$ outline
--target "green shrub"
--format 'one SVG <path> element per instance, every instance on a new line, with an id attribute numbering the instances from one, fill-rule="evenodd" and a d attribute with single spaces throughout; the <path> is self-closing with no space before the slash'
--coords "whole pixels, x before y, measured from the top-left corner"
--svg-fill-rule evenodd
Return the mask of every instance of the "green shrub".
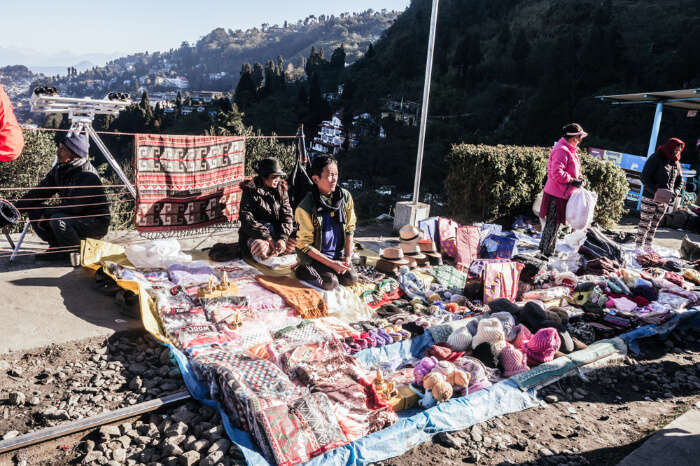
<path id="1" fill-rule="evenodd" d="M 506 216 L 531 213 L 531 205 L 543 186 L 550 149 L 541 147 L 472 145 L 462 144 L 453 146 L 448 158 L 450 167 L 446 181 L 446 191 L 448 195 L 448 212 L 451 217 L 462 223 L 477 221 L 494 221 Z M 628 186 L 623 170 L 609 162 L 604 162 L 582 153 L 581 158 L 583 175 L 587 182 L 586 187 L 599 195 L 594 220 L 601 225 L 609 226 L 617 222 L 623 213 L 623 205 Z"/>

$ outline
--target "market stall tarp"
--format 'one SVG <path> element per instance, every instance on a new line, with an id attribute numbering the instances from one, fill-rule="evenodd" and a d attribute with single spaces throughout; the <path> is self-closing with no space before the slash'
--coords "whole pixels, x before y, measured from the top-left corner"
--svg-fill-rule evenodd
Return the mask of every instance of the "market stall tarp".
<path id="1" fill-rule="evenodd" d="M 324 465 L 366 464 L 398 456 L 428 440 L 437 433 L 463 429 L 494 417 L 534 407 L 541 403 L 536 396 L 537 388 L 575 371 L 580 367 L 616 353 L 624 355 L 628 348 L 636 352 L 638 339 L 658 334 L 663 337 L 674 329 L 700 326 L 700 309 L 692 308 L 676 313 L 673 318 L 661 325 L 645 325 L 613 339 L 596 342 L 586 349 L 570 354 L 466 396 L 449 400 L 424 411 L 415 409 L 399 412 L 399 421 L 394 425 L 327 452 L 310 460 L 307 464 Z M 118 279 L 113 276 L 119 286 L 138 294 L 142 320 L 147 331 L 170 348 L 193 398 L 220 411 L 224 428 L 232 441 L 239 446 L 247 463 L 255 466 L 269 464 L 257 448 L 249 434 L 235 427 L 221 405 L 209 397 L 208 387 L 194 376 L 189 360 L 180 350 L 170 344 L 157 316 L 155 304 L 138 282 Z M 396 360 L 409 360 L 420 357 L 434 342 L 429 331 L 420 336 L 381 347 L 365 349 L 355 355 L 367 367 L 378 367 Z M 89 240 L 83 244 L 82 258 L 84 267 L 95 269 L 101 266 L 108 275 L 110 262 L 129 267 L 122 247 L 99 241 Z"/>

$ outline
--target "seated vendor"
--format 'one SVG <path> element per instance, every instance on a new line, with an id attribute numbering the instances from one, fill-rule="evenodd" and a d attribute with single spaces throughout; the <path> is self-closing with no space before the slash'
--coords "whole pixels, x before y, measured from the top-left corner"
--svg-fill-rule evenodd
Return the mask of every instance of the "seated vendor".
<path id="1" fill-rule="evenodd" d="M 87 135 L 70 132 L 57 149 L 57 162 L 35 189 L 30 190 L 14 205 L 32 221 L 32 226 L 36 234 L 53 248 L 79 245 L 81 240 L 89 237 L 99 239 L 107 234 L 110 222 L 110 209 L 100 177 L 88 158 L 89 143 Z M 45 260 L 66 261 L 70 254 L 66 252 L 41 254 L 36 257 Z M 57 194 L 60 202 L 56 205 L 45 205 L 45 202 Z"/>
<path id="2" fill-rule="evenodd" d="M 287 185 L 283 178 L 285 174 L 281 169 L 278 161 L 273 158 L 267 158 L 259 161 L 256 171 L 258 175 L 251 180 L 242 184 L 242 195 L 240 205 L 240 216 L 239 243 L 244 255 L 253 256 L 257 259 L 263 260 L 273 256 L 291 254 L 295 249 L 295 240 L 289 237 L 293 231 L 293 214 L 287 190 Z"/>
<path id="3" fill-rule="evenodd" d="M 297 278 L 327 290 L 332 290 L 340 284 L 350 286 L 356 282 L 357 274 L 352 266 L 353 236 L 356 224 L 353 200 L 349 192 L 337 186 L 338 180 L 338 167 L 336 159 L 328 155 L 319 155 L 312 161 L 310 172 L 314 184 L 311 190 L 300 203 L 295 212 L 295 219 L 299 226 L 297 237 L 297 251 L 300 263 L 296 270 Z"/>

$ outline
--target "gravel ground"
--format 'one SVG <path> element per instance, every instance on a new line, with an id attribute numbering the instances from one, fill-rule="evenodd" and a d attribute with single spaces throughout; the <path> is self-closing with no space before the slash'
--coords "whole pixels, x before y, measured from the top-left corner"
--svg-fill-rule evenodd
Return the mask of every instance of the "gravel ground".
<path id="1" fill-rule="evenodd" d="M 169 350 L 158 343 L 150 336 L 139 333 L 112 337 L 108 339 L 95 339 L 58 346 L 54 345 L 42 349 L 20 354 L 12 353 L 0 357 L 0 438 L 6 439 L 21 434 L 60 424 L 66 421 L 80 419 L 162 396 L 185 388 L 179 370 L 169 358 Z"/>
<path id="2" fill-rule="evenodd" d="M 643 340 L 641 354 L 631 358 L 621 358 L 608 366 L 588 372 L 585 381 L 578 377 L 564 379 L 541 390 L 540 395 L 546 402 L 540 407 L 490 420 L 463 431 L 437 435 L 433 441 L 415 448 L 403 455 L 376 465 L 531 464 L 614 465 L 661 427 L 694 406 L 700 407 L 700 331 L 675 332 L 671 339 L 663 342 L 655 338 Z M 0 421 L 0 437 L 33 430 L 148 399 L 183 388 L 179 374 L 159 345 L 146 335 L 130 335 L 113 338 L 106 342 L 90 341 L 5 357 L 0 383 L 0 408 L 5 413 Z M 188 465 L 240 464 L 242 456 L 225 435 L 219 415 L 206 406 L 191 401 L 117 424 L 78 434 L 0 457 L 0 465 L 31 464 Z"/>

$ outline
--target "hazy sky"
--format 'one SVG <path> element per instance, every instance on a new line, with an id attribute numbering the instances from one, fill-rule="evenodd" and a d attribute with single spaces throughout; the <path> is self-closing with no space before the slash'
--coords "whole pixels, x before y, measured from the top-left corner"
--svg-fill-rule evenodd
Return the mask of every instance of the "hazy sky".
<path id="1" fill-rule="evenodd" d="M 183 40 L 194 41 L 216 27 L 244 29 L 266 23 L 275 24 L 302 19 L 309 15 L 336 14 L 343 12 L 358 12 L 371 8 L 375 10 L 387 9 L 401 11 L 407 7 L 411 0 L 299 0 L 255 0 L 251 1 L 231 0 L 141 0 L 100 1 L 89 0 L 3 0 L 0 9 L 1 25 L 0 48 L 29 49 L 46 54 L 69 52 L 76 54 L 99 53 L 120 53 L 163 50 L 178 47 Z"/>

